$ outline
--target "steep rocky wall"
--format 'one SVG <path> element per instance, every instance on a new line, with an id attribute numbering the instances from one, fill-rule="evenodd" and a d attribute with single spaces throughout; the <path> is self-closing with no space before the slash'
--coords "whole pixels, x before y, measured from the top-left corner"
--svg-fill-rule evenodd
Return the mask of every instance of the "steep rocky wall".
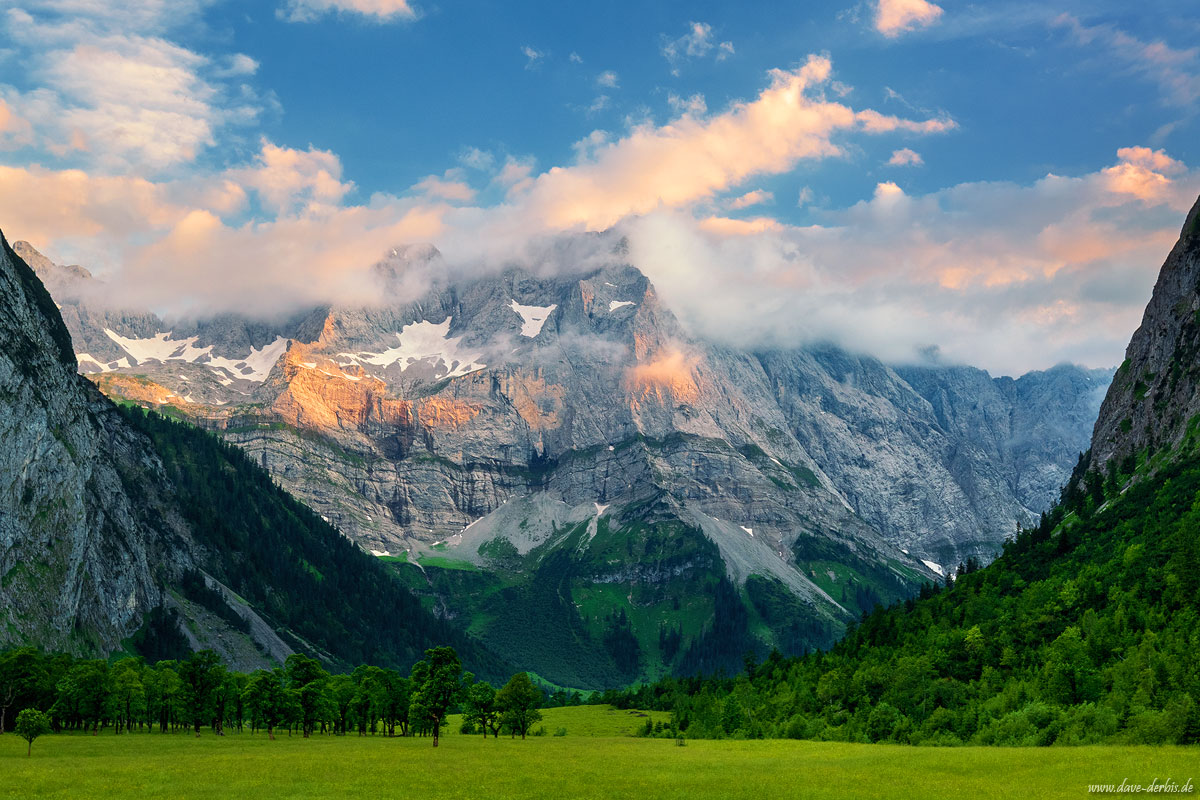
<path id="1" fill-rule="evenodd" d="M 1125 360 L 1118 369 L 1096 422 L 1092 443 L 1092 466 L 1104 470 L 1108 462 L 1151 448 L 1171 447 L 1180 441 L 1200 411 L 1200 198 L 1187 216 L 1179 239 L 1163 265 L 1141 324 L 1127 347 Z"/>
<path id="2" fill-rule="evenodd" d="M 149 443 L 123 426 L 110 402 L 77 374 L 69 335 L 49 296 L 34 275 L 0 236 L 0 423 L 0 614 L 6 622 L 0 630 L 0 644 L 30 642 L 77 652 L 110 651 L 141 625 L 143 613 L 161 603 L 161 583 L 190 562 L 187 533 L 163 498 L 167 488 Z"/>

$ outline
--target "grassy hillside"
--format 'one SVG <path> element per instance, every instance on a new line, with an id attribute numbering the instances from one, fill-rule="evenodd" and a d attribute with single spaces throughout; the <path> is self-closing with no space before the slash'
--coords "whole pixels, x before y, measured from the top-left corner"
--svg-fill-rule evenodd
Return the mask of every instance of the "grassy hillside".
<path id="1" fill-rule="evenodd" d="M 664 681 L 614 700 L 632 705 L 673 710 L 676 726 L 694 737 L 779 737 L 942 744 L 1079 744 L 1101 742 L 1196 743 L 1200 738 L 1200 517 L 1200 459 L 1189 441 L 1182 452 L 1128 460 L 1105 477 L 1088 470 L 1085 458 L 1061 505 L 1006 546 L 1002 557 L 984 569 L 967 568 L 950 587 L 926 587 L 919 598 L 870 615 L 829 652 L 793 660 L 775 656 L 734 680 Z"/>

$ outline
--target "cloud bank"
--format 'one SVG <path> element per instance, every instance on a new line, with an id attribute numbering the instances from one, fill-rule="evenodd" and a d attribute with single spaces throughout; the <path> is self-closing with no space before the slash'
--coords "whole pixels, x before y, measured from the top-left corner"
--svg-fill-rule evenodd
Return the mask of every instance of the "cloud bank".
<path id="1" fill-rule="evenodd" d="M 558 236 L 614 229 L 628 237 L 630 257 L 696 335 L 748 347 L 789 346 L 826 339 L 897 362 L 912 360 L 936 346 L 944 358 L 1011 374 L 1072 359 L 1096 366 L 1115 364 L 1145 305 L 1155 274 L 1200 186 L 1200 173 L 1163 150 L 1132 143 L 1095 171 L 1022 184 L 970 182 L 923 194 L 908 194 L 896 183 L 880 181 L 871 197 L 846 208 L 814 210 L 814 224 L 794 227 L 767 215 L 775 201 L 768 180 L 821 160 L 854 158 L 868 137 L 887 142 L 890 166 L 919 166 L 922 156 L 902 143 L 952 134 L 957 124 L 947 116 L 907 118 L 849 104 L 827 55 L 812 55 L 793 68 L 770 71 L 759 94 L 711 111 L 703 96 L 670 97 L 675 116 L 664 122 L 642 120 L 621 131 L 595 131 L 576 143 L 573 160 L 545 169 L 527 155 L 464 150 L 457 166 L 393 192 L 363 197 L 334 151 L 258 139 L 258 145 L 225 166 L 211 156 L 233 132 L 251 126 L 269 103 L 252 86 L 259 64 L 244 54 L 205 55 L 171 42 L 171 30 L 196 15 L 204 3 L 130 2 L 128 19 L 118 27 L 100 5 L 86 0 L 47 0 L 59 16 L 9 9 L 4 28 L 19 33 L 38 89 L 0 88 L 0 220 L 9 238 L 25 238 L 59 261 L 83 263 L 107 279 L 113 302 L 180 314 L 235 310 L 272 315 L 323 302 L 372 303 L 380 299 L 367 267 L 404 243 L 434 242 L 447 256 L 448 268 L 471 274 L 523 260 L 539 269 L 574 268 L 611 255 L 588 249 L 594 237 L 574 236 L 567 247 L 547 246 Z M 673 67 L 730 53 L 705 25 L 693 22 L 684 36 L 663 43 Z M 922 0 L 884 1 L 877 21 L 896 34 L 936 21 L 941 9 Z M 406 2 L 312 2 L 290 4 L 310 12 L 353 11 L 381 18 L 416 14 Z M 1177 71 L 1191 64 L 1192 51 L 1154 51 Z M 1123 45 L 1111 29 L 1080 28 L 1074 34 Z M 431 277 L 427 265 L 402 284 L 419 293 Z M 677 375 L 687 360 L 662 364 L 662 376 Z M 616 74 L 601 73 L 597 85 L 616 88 Z M 103 81 L 87 64 L 104 64 Z M 546 56 L 529 48 L 531 65 Z"/>

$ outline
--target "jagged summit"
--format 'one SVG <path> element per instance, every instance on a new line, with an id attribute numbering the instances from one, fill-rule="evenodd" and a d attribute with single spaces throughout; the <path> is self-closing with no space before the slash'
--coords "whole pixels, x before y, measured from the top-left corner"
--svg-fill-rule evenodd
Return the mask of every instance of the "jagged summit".
<path id="1" fill-rule="evenodd" d="M 65 303 L 62 311 L 77 343 L 79 365 L 109 394 L 156 406 L 170 405 L 246 447 L 287 485 L 372 551 L 415 549 L 445 538 L 516 496 L 544 490 L 566 503 L 601 502 L 646 483 L 699 504 L 716 518 L 737 520 L 786 553 L 794 539 L 823 529 L 870 531 L 881 542 L 938 565 L 993 553 L 1007 533 L 1045 508 L 1074 462 L 1107 375 L 1065 367 L 1058 383 L 1035 377 L 994 380 L 978 369 L 938 366 L 895 368 L 827 346 L 752 354 L 691 338 L 615 239 L 607 261 L 583 261 L 574 269 L 561 269 L 576 253 L 595 253 L 595 235 L 545 241 L 526 266 L 453 280 L 452 270 L 418 298 L 359 307 L 330 306 L 268 324 L 232 315 L 172 325 L 152 315 L 91 309 L 85 302 Z M 376 266 L 402 282 L 412 266 L 443 261 L 435 247 L 397 248 Z M 648 453 L 645 442 L 687 441 L 678 457 Z M 1056 433 L 1050 445 L 1029 445 L 1049 429 Z M 631 442 L 639 455 L 619 458 Z M 716 445 L 730 455 L 703 454 Z"/>
<path id="2" fill-rule="evenodd" d="M 1104 470 L 1111 459 L 1122 459 L 1149 448 L 1158 449 L 1175 445 L 1184 437 L 1200 412 L 1200 198 L 1186 217 L 1179 239 L 1163 264 L 1141 323 L 1127 347 L 1125 359 L 1117 371 L 1095 425 L 1092 446 L 1092 466 Z"/>
<path id="3" fill-rule="evenodd" d="M 60 301 L 81 370 L 109 396 L 176 413 L 223 435 L 367 552 L 415 562 L 448 560 L 488 574 L 481 596 L 421 581 L 413 588 L 435 592 L 447 614 L 490 620 L 480 629 L 486 642 L 556 680 L 601 685 L 632 678 L 631 663 L 648 671 L 701 666 L 708 652 L 743 653 L 743 638 L 714 643 L 703 622 L 751 602 L 770 645 L 793 651 L 831 643 L 841 627 L 877 602 L 899 598 L 970 557 L 988 559 L 1007 535 L 1045 508 L 1082 449 L 1108 374 L 1066 367 L 1009 380 L 966 367 L 894 367 L 826 345 L 755 353 L 707 342 L 690 335 L 616 243 L 606 258 L 561 268 L 582 245 L 569 238 L 547 242 L 529 264 L 464 276 L 437 263 L 441 277 L 414 295 L 411 283 L 365 308 L 331 304 L 283 320 L 261 321 L 233 315 L 169 323 L 150 313 L 93 308 L 77 297 Z M 608 629 L 619 597 L 642 597 L 632 611 L 645 659 L 604 649 L 627 635 Z M 429 249 L 396 250 L 396 281 L 407 281 L 441 256 Z M 661 647 L 644 637 L 647 615 L 683 613 Z M 514 633 L 513 613 L 530 621 Z M 559 641 L 552 658 L 540 640 Z"/>

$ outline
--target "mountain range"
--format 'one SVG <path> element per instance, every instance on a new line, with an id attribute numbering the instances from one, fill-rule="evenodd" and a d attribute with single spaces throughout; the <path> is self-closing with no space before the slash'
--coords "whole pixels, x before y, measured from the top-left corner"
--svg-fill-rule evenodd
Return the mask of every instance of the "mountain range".
<path id="1" fill-rule="evenodd" d="M 136 652 L 153 659 L 175 657 L 197 649 L 213 649 L 228 663 L 244 670 L 279 662 L 297 650 L 315 654 L 331 665 L 352 666 L 365 661 L 407 667 L 429 646 L 452 642 L 480 674 L 503 675 L 508 664 L 426 609 L 380 564 L 280 488 L 240 451 L 200 430 L 133 407 L 119 408 L 79 374 L 71 337 L 59 311 L 37 276 L 0 235 L 0 454 L 0 645 L 31 645 L 83 655 Z"/>
<path id="2" fill-rule="evenodd" d="M 829 645 L 863 610 L 903 597 L 965 560 L 988 561 L 1017 529 L 1051 506 L 1083 449 L 1112 371 L 1064 366 L 1011 379 L 968 367 L 936 364 L 890 365 L 825 344 L 743 351 L 690 336 L 612 235 L 588 243 L 605 256 L 573 262 L 567 245 L 551 268 L 514 264 L 463 278 L 430 246 L 397 248 L 372 269 L 383 299 L 371 307 L 325 306 L 267 322 L 229 313 L 169 321 L 145 310 L 118 308 L 85 268 L 57 265 L 23 242 L 14 248 L 51 290 L 68 329 L 78 369 L 116 401 L 146 406 L 214 431 L 239 448 L 327 521 L 386 565 L 434 611 L 552 681 L 575 686 L 602 686 L 659 673 L 735 664 L 746 637 L 793 652 Z M 440 276 L 415 296 L 406 279 L 414 273 Z"/>

